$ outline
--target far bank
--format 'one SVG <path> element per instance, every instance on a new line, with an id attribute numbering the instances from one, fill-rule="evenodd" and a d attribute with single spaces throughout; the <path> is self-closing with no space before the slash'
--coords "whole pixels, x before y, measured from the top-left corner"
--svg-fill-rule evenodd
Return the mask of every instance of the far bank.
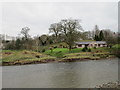
<path id="1" fill-rule="evenodd" d="M 19 65 L 36 64 L 46 63 L 57 62 L 74 62 L 78 61 L 93 60 L 99 60 L 111 58 L 116 58 L 116 56 L 113 52 L 113 49 L 108 48 L 104 47 L 106 48 L 92 48 L 91 51 L 82 51 L 82 49 L 80 48 L 76 48 L 71 50 L 71 52 L 66 48 L 57 48 L 53 49 L 52 53 L 51 50 L 48 50 L 43 53 L 35 52 L 36 51 L 20 50 L 3 50 L 1 53 L 2 57 L 2 61 L 1 61 L 3 66 L 15 65 Z"/>

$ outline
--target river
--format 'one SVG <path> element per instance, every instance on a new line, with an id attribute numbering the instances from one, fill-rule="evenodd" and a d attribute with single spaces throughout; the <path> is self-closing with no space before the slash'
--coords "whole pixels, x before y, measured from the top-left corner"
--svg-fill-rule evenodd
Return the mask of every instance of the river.
<path id="1" fill-rule="evenodd" d="M 93 60 L 78 62 L 73 62 L 59 63 L 55 63 L 37 64 L 28 65 L 16 66 L 3 66 L 2 71 L 2 87 L 5 88 L 93 88 L 97 85 L 101 85 L 102 83 L 106 83 L 112 81 L 114 82 L 118 80 L 118 59 L 116 58 L 114 58 L 114 60 L 109 59 L 103 60 Z"/>

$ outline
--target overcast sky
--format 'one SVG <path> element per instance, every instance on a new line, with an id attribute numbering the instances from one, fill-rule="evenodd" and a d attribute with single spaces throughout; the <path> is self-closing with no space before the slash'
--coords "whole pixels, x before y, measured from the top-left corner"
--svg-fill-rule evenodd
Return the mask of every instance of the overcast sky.
<path id="1" fill-rule="evenodd" d="M 2 4 L 2 33 L 7 34 L 11 36 L 16 36 L 20 33 L 21 29 L 22 28 L 26 26 L 30 27 L 30 35 L 37 36 L 35 35 L 48 34 L 49 32 L 49 30 L 50 24 L 58 22 L 62 19 L 70 18 L 77 19 L 81 19 L 81 24 L 84 30 L 93 30 L 95 25 L 97 24 L 98 25 L 100 29 L 110 29 L 113 31 L 118 31 L 117 27 L 118 21 L 118 9 L 117 2 L 102 2 L 104 3 L 96 2 L 98 3 L 89 2 L 81 3 L 83 2 L 76 3 L 78 2 L 72 3 L 68 2 L 70 3 L 65 2 L 61 3 L 60 2 L 56 3 L 54 2 L 53 4 L 52 2 L 48 3 L 35 3 L 31 2 L 23 3 L 14 3 L 10 2 L 9 4 L 8 2 Z"/>

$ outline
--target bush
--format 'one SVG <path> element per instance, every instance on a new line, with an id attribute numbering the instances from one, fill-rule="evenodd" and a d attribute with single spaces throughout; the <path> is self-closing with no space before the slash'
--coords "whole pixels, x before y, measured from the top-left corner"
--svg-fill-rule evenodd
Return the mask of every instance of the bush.
<path id="1" fill-rule="evenodd" d="M 93 48 L 96 49 L 96 47 Z"/>
<path id="2" fill-rule="evenodd" d="M 53 40 L 50 40 L 49 43 L 52 44 L 53 42 Z"/>
<path id="3" fill-rule="evenodd" d="M 84 52 L 87 50 L 84 48 L 81 50 Z"/>
<path id="4" fill-rule="evenodd" d="M 48 48 L 51 50 L 51 54 L 53 51 L 53 47 Z"/>
<path id="5" fill-rule="evenodd" d="M 35 50 L 37 49 L 33 50 L 33 51 L 41 53 L 43 51 L 39 50 Z"/>
<path id="6" fill-rule="evenodd" d="M 88 52 L 91 52 L 91 49 L 89 47 Z"/>
<path id="7" fill-rule="evenodd" d="M 7 43 L 9 44 L 5 45 L 5 49 L 8 50 L 15 50 L 15 46 L 14 43 Z"/>
<path id="8" fill-rule="evenodd" d="M 47 50 L 43 49 L 42 48 L 42 52 L 45 52 Z"/>
<path id="9" fill-rule="evenodd" d="M 40 58 L 40 56 L 38 55 L 34 56 L 37 58 Z"/>
<path id="10" fill-rule="evenodd" d="M 86 45 L 82 50 L 84 52 L 88 51 L 88 49 Z"/>
<path id="11" fill-rule="evenodd" d="M 66 48 L 64 45 L 63 48 Z"/>
<path id="12" fill-rule="evenodd" d="M 58 47 L 56 46 L 54 46 L 54 49 Z"/>
<path id="13" fill-rule="evenodd" d="M 85 49 L 88 50 L 88 48 L 89 47 L 85 46 Z"/>
<path id="14" fill-rule="evenodd" d="M 59 48 L 63 48 L 63 45 L 61 44 L 60 43 Z"/>

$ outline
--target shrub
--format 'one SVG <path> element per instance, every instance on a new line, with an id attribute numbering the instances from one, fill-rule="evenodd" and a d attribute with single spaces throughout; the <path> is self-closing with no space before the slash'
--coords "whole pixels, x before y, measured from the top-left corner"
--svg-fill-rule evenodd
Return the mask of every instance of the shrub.
<path id="1" fill-rule="evenodd" d="M 86 52 L 88 49 L 86 45 L 82 50 L 84 52 Z"/>
<path id="2" fill-rule="evenodd" d="M 53 52 L 53 47 L 50 47 L 51 53 Z"/>
<path id="3" fill-rule="evenodd" d="M 64 45 L 63 48 L 66 48 Z"/>
<path id="4" fill-rule="evenodd" d="M 41 53 L 41 50 L 38 50 L 39 53 Z M 37 50 L 36 49 L 36 51 L 37 51 Z"/>
<path id="5" fill-rule="evenodd" d="M 87 50 L 84 48 L 81 50 L 84 52 Z"/>
<path id="6" fill-rule="evenodd" d="M 38 55 L 34 56 L 37 58 L 40 58 L 40 56 Z"/>
<path id="7" fill-rule="evenodd" d="M 87 46 L 83 47 L 86 49 L 84 50 L 88 50 L 88 47 Z"/>
<path id="8" fill-rule="evenodd" d="M 15 47 L 14 43 L 9 43 L 5 45 L 5 49 L 8 50 L 14 50 L 15 48 Z"/>
<path id="9" fill-rule="evenodd" d="M 60 43 L 59 48 L 63 48 L 63 45 L 61 44 Z"/>
<path id="10" fill-rule="evenodd" d="M 58 47 L 56 46 L 54 46 L 54 49 Z"/>
<path id="11" fill-rule="evenodd" d="M 50 40 L 49 43 L 52 44 L 53 42 L 53 40 Z"/>
<path id="12" fill-rule="evenodd" d="M 93 48 L 96 49 L 96 47 Z"/>
<path id="13" fill-rule="evenodd" d="M 89 47 L 88 52 L 91 52 L 91 49 Z"/>
<path id="14" fill-rule="evenodd" d="M 42 52 L 45 52 L 45 49 L 42 49 Z"/>

